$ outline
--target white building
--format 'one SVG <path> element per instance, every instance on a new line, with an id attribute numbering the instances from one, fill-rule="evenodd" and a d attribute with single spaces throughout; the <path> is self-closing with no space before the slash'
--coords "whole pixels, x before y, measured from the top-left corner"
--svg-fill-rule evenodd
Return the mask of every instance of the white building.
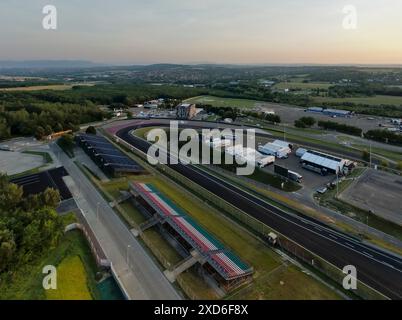
<path id="1" fill-rule="evenodd" d="M 301 158 L 301 162 L 303 167 L 310 170 L 320 172 L 323 174 L 327 173 L 331 173 L 335 174 L 343 172 L 343 170 L 346 164 L 347 160 L 343 159 L 327 154 L 316 151 L 308 150 L 310 151 L 305 152 Z"/>
<path id="2" fill-rule="evenodd" d="M 262 152 L 261 153 L 274 156 L 278 158 L 287 158 L 291 152 L 292 151 L 289 146 L 289 143 L 283 141 L 277 140 L 273 141 L 275 142 L 264 144 L 266 145 L 260 146 L 258 147 L 258 151 Z"/>
<path id="3" fill-rule="evenodd" d="M 260 167 L 264 167 L 275 162 L 275 156 L 268 156 L 264 155 L 252 148 L 244 147 L 241 145 L 236 145 L 225 148 L 225 152 L 232 156 L 234 156 L 236 160 L 243 163 L 247 163 L 253 165 L 257 165 Z"/>

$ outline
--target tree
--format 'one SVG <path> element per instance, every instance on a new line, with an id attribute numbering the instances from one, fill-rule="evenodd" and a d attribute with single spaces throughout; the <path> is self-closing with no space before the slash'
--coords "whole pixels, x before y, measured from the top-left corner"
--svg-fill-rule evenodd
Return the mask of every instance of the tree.
<path id="1" fill-rule="evenodd" d="M 316 120 L 312 117 L 302 117 L 300 120 L 305 123 L 307 127 L 312 127 L 314 124 L 315 126 Z"/>
<path id="2" fill-rule="evenodd" d="M 63 125 L 62 127 L 61 123 L 58 122 L 55 126 L 54 129 L 55 132 L 59 132 L 63 131 Z"/>
<path id="3" fill-rule="evenodd" d="M 362 155 L 362 159 L 367 162 L 371 161 L 370 160 L 370 155 L 368 151 L 367 150 L 363 150 Z"/>
<path id="4" fill-rule="evenodd" d="M 96 133 L 96 130 L 94 126 L 90 126 L 86 129 L 86 133 L 88 134 L 92 134 L 96 135 L 97 131 Z"/>
<path id="5" fill-rule="evenodd" d="M 389 162 L 385 160 L 381 160 L 380 165 L 383 167 L 389 167 Z"/>
<path id="6" fill-rule="evenodd" d="M 300 120 L 295 120 L 294 124 L 296 126 L 294 127 L 301 128 L 306 128 L 306 124 L 302 121 L 299 119 Z"/>
<path id="7" fill-rule="evenodd" d="M 6 139 L 10 137 L 10 128 L 9 128 L 5 119 L 1 119 L 0 117 L 0 140 Z"/>
<path id="8" fill-rule="evenodd" d="M 52 188 L 47 188 L 42 194 L 42 206 L 48 206 L 46 207 L 56 208 L 60 202 L 60 196 L 59 191 Z"/>
<path id="9" fill-rule="evenodd" d="M 266 120 L 273 123 L 281 123 L 281 119 L 280 116 L 273 114 L 266 114 L 265 119 Z"/>
<path id="10" fill-rule="evenodd" d="M 399 161 L 397 164 L 396 168 L 398 169 L 396 170 L 402 171 L 402 161 Z"/>
<path id="11" fill-rule="evenodd" d="M 41 126 L 37 126 L 35 131 L 35 135 L 36 139 L 41 140 L 45 135 L 46 134 L 44 128 Z"/>
<path id="12" fill-rule="evenodd" d="M 45 132 L 45 136 L 46 134 L 47 136 L 52 134 L 53 132 L 53 130 L 51 126 L 50 125 L 46 125 L 44 128 Z"/>
<path id="13" fill-rule="evenodd" d="M 22 188 L 15 184 L 8 182 L 8 178 L 4 175 L 0 175 L 0 211 L 6 212 L 13 211 L 21 203 L 23 196 L 23 192 Z"/>
<path id="14" fill-rule="evenodd" d="M 13 233 L 11 231 L 0 225 L 0 273 L 5 269 L 6 269 L 12 260 L 14 254 L 16 250 L 16 245 L 14 239 Z"/>
<path id="15" fill-rule="evenodd" d="M 295 120 L 294 125 L 298 128 L 307 128 L 313 126 L 316 122 L 316 120 L 312 117 L 303 117 L 298 120 Z"/>

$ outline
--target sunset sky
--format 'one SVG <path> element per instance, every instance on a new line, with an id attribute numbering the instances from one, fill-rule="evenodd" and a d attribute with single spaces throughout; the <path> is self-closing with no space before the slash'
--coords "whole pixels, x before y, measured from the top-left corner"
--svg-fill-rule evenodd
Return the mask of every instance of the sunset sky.
<path id="1" fill-rule="evenodd" d="M 0 60 L 67 59 L 91 60 L 96 62 L 116 64 L 183 63 L 266 63 L 371 64 L 402 64 L 402 1 L 392 0 L 283 0 L 279 1 L 265 0 L 119 0 L 112 1 L 105 0 L 0 0 Z M 45 31 L 42 27 L 42 8 L 48 4 L 55 5 L 58 11 L 58 30 Z M 345 5 L 354 5 L 357 10 L 357 30 L 345 30 L 342 25 L 345 15 L 342 11 Z"/>

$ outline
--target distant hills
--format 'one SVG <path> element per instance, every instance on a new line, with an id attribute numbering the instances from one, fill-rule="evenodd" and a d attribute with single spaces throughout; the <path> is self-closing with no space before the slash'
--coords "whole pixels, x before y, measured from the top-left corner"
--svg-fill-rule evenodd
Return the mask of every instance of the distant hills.
<path id="1" fill-rule="evenodd" d="M 4 60 L 0 60 L 0 69 L 45 69 L 54 68 L 61 69 L 80 68 L 84 68 L 101 67 L 106 65 L 84 60 L 32 60 L 20 61 Z"/>

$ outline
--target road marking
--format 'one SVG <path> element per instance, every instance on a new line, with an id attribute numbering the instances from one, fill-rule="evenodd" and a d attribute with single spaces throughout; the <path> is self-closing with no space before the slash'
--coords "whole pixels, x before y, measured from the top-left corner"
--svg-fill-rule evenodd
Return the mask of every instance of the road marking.
<path id="1" fill-rule="evenodd" d="M 372 258 L 374 257 L 370 254 L 364 251 L 363 252 L 364 254 Z"/>

